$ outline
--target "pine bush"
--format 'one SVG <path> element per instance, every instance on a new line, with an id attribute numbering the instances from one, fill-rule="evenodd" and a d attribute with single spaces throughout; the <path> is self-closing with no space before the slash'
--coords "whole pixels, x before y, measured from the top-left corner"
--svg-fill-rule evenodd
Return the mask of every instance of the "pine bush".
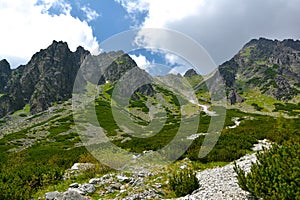
<path id="1" fill-rule="evenodd" d="M 190 169 L 185 169 L 178 172 L 174 172 L 170 178 L 169 180 L 169 184 L 171 188 L 175 193 L 177 197 L 186 196 L 184 195 L 190 194 L 195 190 L 199 188 L 199 184 L 198 180 L 194 171 Z"/>
<path id="2" fill-rule="evenodd" d="M 300 142 L 295 140 L 296 141 L 285 142 L 281 145 L 274 145 L 271 149 L 266 151 L 262 153 L 258 153 L 257 157 L 258 161 L 251 166 L 251 171 L 247 174 L 235 164 L 235 171 L 237 174 L 238 184 L 243 190 L 247 191 L 256 198 L 263 198 L 264 200 L 275 199 L 288 199 L 299 200 L 300 198 Z"/>

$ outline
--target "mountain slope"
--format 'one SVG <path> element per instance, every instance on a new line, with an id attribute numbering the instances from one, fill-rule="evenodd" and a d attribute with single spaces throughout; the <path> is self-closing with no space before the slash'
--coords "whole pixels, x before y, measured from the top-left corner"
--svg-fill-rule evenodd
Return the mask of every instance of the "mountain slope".
<path id="1" fill-rule="evenodd" d="M 300 41 L 288 40 L 278 41 L 261 38 L 252 40 L 248 43 L 230 60 L 226 62 L 219 67 L 219 73 L 223 76 L 227 89 L 228 99 L 231 104 L 236 103 L 242 92 L 248 89 L 257 89 L 262 93 L 273 97 L 279 100 L 287 101 L 291 99 L 295 96 L 300 93 Z"/>
<path id="2" fill-rule="evenodd" d="M 30 104 L 30 110 L 32 114 L 46 110 L 54 102 L 66 100 L 71 98 L 75 79 L 78 71 L 83 62 L 88 56 L 96 62 L 84 66 L 82 75 L 89 78 L 87 79 L 82 78 L 83 84 L 87 80 L 91 80 L 93 84 L 103 84 L 109 80 L 112 84 L 121 78 L 127 71 L 134 69 L 140 70 L 139 72 L 145 74 L 128 55 L 121 51 L 116 52 L 102 53 L 97 56 L 93 56 L 87 51 L 80 47 L 74 52 L 69 50 L 67 43 L 54 41 L 49 47 L 33 55 L 28 64 L 20 66 L 16 69 L 11 70 L 8 62 L 5 60 L 0 61 L 0 118 L 9 113 L 22 109 L 26 104 Z M 140 92 L 144 91 L 149 95 L 153 94 L 153 88 L 149 85 L 144 87 Z M 98 73 L 103 75 L 97 78 Z"/>

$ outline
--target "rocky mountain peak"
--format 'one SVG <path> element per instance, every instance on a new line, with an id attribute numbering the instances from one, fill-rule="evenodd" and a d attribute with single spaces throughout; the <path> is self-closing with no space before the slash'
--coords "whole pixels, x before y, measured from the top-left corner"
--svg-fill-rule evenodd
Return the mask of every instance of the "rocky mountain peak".
<path id="1" fill-rule="evenodd" d="M 69 48 L 67 42 L 58 41 L 54 41 L 47 49 L 43 49 L 33 55 L 30 61 L 25 65 L 21 66 L 14 70 L 10 70 L 10 66 L 6 60 L 0 61 L 0 117 L 23 108 L 28 103 L 32 113 L 37 113 L 46 110 L 54 102 L 66 100 L 71 98 L 74 82 L 78 71 L 84 61 L 88 60 L 95 61 L 82 68 L 84 75 L 92 78 L 94 84 L 103 84 L 108 81 L 113 83 L 119 80 L 126 72 L 135 68 L 140 70 L 130 56 L 121 51 L 111 52 L 104 52 L 96 56 L 91 55 L 89 51 L 80 46 L 73 53 Z M 138 91 L 146 95 L 154 93 L 151 85 L 147 85 Z M 92 77 L 101 74 L 103 77 Z M 145 71 L 143 76 L 147 77 Z M 136 81 L 133 77 L 132 82 Z"/>
<path id="2" fill-rule="evenodd" d="M 184 77 L 191 77 L 199 74 L 193 69 L 189 69 L 189 71 L 188 69 L 184 75 Z"/>
<path id="3" fill-rule="evenodd" d="M 4 59 L 0 61 L 0 72 L 10 72 L 10 65 L 6 59 Z"/>
<path id="4" fill-rule="evenodd" d="M 4 59 L 0 61 L 0 94 L 4 93 L 5 88 L 7 85 L 8 80 L 11 78 L 11 72 L 10 65 L 6 59 Z"/>
<path id="5" fill-rule="evenodd" d="M 220 73 L 222 74 L 228 89 L 228 93 L 232 96 L 238 96 L 238 90 L 242 91 L 246 88 L 257 88 L 264 94 L 274 97 L 279 100 L 288 100 L 300 93 L 299 83 L 300 81 L 300 41 L 288 40 L 279 41 L 277 40 L 271 40 L 263 38 L 254 39 L 249 42 L 230 60 L 221 65 L 219 68 Z M 234 103 L 237 101 L 233 99 L 229 102 Z"/>

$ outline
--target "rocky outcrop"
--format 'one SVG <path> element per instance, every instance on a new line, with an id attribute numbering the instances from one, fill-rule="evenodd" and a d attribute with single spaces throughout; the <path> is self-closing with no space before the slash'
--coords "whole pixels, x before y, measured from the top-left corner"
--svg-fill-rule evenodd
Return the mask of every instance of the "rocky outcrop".
<path id="1" fill-rule="evenodd" d="M 0 94 L 3 94 L 5 90 L 5 88 L 7 85 L 7 84 L 11 77 L 11 71 L 9 63 L 5 59 L 0 61 Z"/>
<path id="2" fill-rule="evenodd" d="M 88 183 L 80 184 L 75 182 L 69 185 L 68 191 L 62 192 L 55 191 L 53 192 L 49 192 L 45 194 L 45 198 L 49 200 L 60 200 L 67 196 L 75 198 L 72 199 L 90 199 L 87 196 L 92 194 L 96 192 L 99 194 L 101 199 L 107 199 L 108 196 L 116 196 L 115 200 L 116 199 L 130 200 L 135 199 L 162 199 L 163 197 L 162 184 L 156 183 L 150 186 L 146 184 L 146 179 L 155 175 L 150 172 L 140 170 L 130 176 L 119 173 L 120 174 L 106 174 L 100 177 L 90 179 Z M 125 194 L 127 196 L 122 198 Z M 98 191 L 95 190 L 98 189 Z"/>
<path id="3" fill-rule="evenodd" d="M 77 52 L 71 52 L 69 49 L 67 44 L 63 42 L 58 42 L 54 41 L 53 44 L 46 49 L 41 51 L 33 56 L 31 60 L 27 65 L 21 78 L 20 81 L 22 88 L 22 92 L 27 101 L 29 100 L 32 113 L 36 113 L 44 110 L 50 106 L 52 102 L 58 101 L 65 100 L 71 97 L 73 86 L 77 73 L 82 61 L 87 54 L 90 54 L 86 51 L 82 51 L 82 47 L 77 48 Z"/>
<path id="4" fill-rule="evenodd" d="M 239 93 L 244 91 L 246 89 L 257 88 L 264 94 L 269 95 L 277 99 L 286 101 L 289 100 L 298 94 L 300 94 L 300 41 L 288 40 L 279 41 L 277 40 L 270 40 L 263 38 L 252 40 L 248 43 L 230 60 L 226 62 L 219 67 L 219 72 L 223 77 L 226 87 L 227 87 L 228 101 L 233 104 L 241 101 Z"/>
<path id="5" fill-rule="evenodd" d="M 190 77 L 198 75 L 198 73 L 193 69 L 189 69 L 189 71 L 188 69 L 184 75 L 184 77 Z"/>
<path id="6" fill-rule="evenodd" d="M 0 87 L 4 93 L 0 99 L 0 117 L 23 108 L 26 104 L 30 104 L 32 114 L 45 110 L 54 102 L 64 100 L 70 98 L 72 93 L 75 77 L 83 59 L 89 52 L 80 47 L 77 48 L 76 52 L 71 52 L 66 43 L 62 42 L 53 41 L 53 43 L 47 48 L 33 55 L 33 56 L 27 65 L 23 65 L 11 71 L 11 76 L 8 76 L 8 63 L 4 61 L 1 62 L 1 72 L 5 71 L 4 77 L 7 77 Z"/>
<path id="7" fill-rule="evenodd" d="M 227 97 L 228 101 L 229 104 L 240 103 L 244 102 L 244 99 L 234 90 L 230 90 L 228 93 Z"/>
<path id="8" fill-rule="evenodd" d="M 63 101 L 71 98 L 75 79 L 80 68 L 82 66 L 83 74 L 87 79 L 80 77 L 84 85 L 86 79 L 95 84 L 103 84 L 107 82 L 115 83 L 127 72 L 133 69 L 143 70 L 138 68 L 136 64 L 128 55 L 121 51 L 115 52 L 102 53 L 97 56 L 93 56 L 82 47 L 78 47 L 74 53 L 68 47 L 67 43 L 54 41 L 49 47 L 33 55 L 28 64 L 20 66 L 17 69 L 11 70 L 7 61 L 5 60 L 0 61 L 0 117 L 23 108 L 26 104 L 30 104 L 31 113 L 34 114 L 45 110 L 51 106 L 53 102 Z M 154 94 L 154 88 L 149 84 L 137 89 L 137 91 L 148 96 Z M 143 77 L 151 77 L 144 71 L 142 71 Z M 136 82 L 136 79 L 131 79 L 132 83 Z"/>

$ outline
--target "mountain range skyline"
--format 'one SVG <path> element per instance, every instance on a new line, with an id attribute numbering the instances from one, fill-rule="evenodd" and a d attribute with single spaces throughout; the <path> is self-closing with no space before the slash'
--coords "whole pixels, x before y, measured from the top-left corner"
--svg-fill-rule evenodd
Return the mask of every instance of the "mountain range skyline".
<path id="1" fill-rule="evenodd" d="M 0 117 L 20 109 L 29 103 L 32 113 L 36 113 L 46 110 L 53 102 L 62 101 L 71 98 L 74 82 L 79 69 L 84 72 L 85 76 L 90 77 L 87 81 L 92 80 L 91 84 L 104 84 L 108 81 L 113 83 L 117 81 L 129 70 L 137 68 L 141 71 L 145 70 L 147 73 L 147 68 L 139 68 L 137 63 L 126 52 L 120 51 L 104 53 L 97 55 L 91 55 L 91 53 L 80 46 L 75 51 L 71 51 L 66 42 L 61 42 L 54 41 L 49 47 L 34 54 L 28 63 L 12 70 L 6 60 L 0 60 Z M 253 39 L 244 45 L 241 49 L 235 56 L 218 67 L 218 72 L 221 75 L 226 87 L 228 102 L 232 104 L 243 102 L 242 92 L 257 88 L 260 92 L 279 100 L 287 101 L 298 95 L 300 92 L 299 84 L 300 80 L 299 70 L 300 62 L 300 40 L 287 39 L 282 41 L 260 38 L 258 39 Z M 141 93 L 153 94 L 151 87 L 147 87 L 141 90 Z M 206 92 L 206 80 L 203 86 L 197 89 Z M 209 79 L 217 80 L 216 73 L 212 73 Z M 85 64 L 82 69 L 82 63 L 90 62 L 89 56 L 93 64 Z M 133 82 L 139 78 L 139 76 L 131 78 Z M 199 84 L 203 79 L 199 78 L 196 83 Z M 143 72 L 145 77 L 149 74 Z M 97 78 L 97 74 L 103 75 Z M 93 59 L 98 60 L 94 63 Z"/>

